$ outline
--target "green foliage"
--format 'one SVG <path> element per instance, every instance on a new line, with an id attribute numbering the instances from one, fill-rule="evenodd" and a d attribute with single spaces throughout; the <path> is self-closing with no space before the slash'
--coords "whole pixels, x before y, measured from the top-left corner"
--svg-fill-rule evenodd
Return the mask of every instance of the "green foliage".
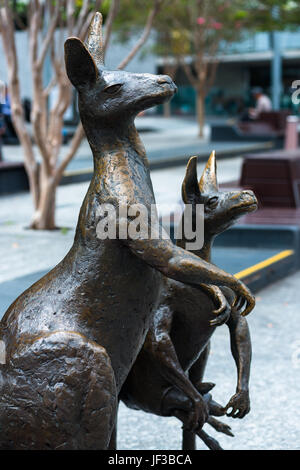
<path id="1" fill-rule="evenodd" d="M 247 25 L 250 30 L 261 31 L 284 30 L 299 27 L 300 17 L 300 5 L 298 1 L 284 0 L 251 0 L 248 2 L 245 1 L 245 9 L 248 15 L 248 23 Z"/>
<path id="2" fill-rule="evenodd" d="M 156 20 L 155 27 L 158 34 L 158 40 L 154 51 L 160 55 L 169 55 L 178 56 L 190 53 L 196 52 L 195 47 L 201 49 L 202 53 L 210 53 L 214 46 L 218 41 L 220 51 L 229 43 L 236 41 L 246 33 L 253 33 L 257 31 L 268 31 L 298 28 L 300 23 L 300 2 L 289 0 L 233 0 L 229 1 L 219 0 L 173 0 L 171 8 L 163 7 Z"/>
<path id="3" fill-rule="evenodd" d="M 194 48 L 194 35 L 202 35 L 202 47 L 208 50 L 216 40 L 223 45 L 239 39 L 241 35 L 248 32 L 280 30 L 298 27 L 300 23 L 300 2 L 291 0 L 175 0 L 165 0 L 160 11 L 155 20 L 154 27 L 158 34 L 158 41 L 154 48 L 156 53 L 160 55 L 172 54 L 176 56 L 193 52 Z M 115 22 L 114 28 L 118 33 L 119 40 L 126 41 L 136 32 L 144 26 L 146 17 L 154 1 L 134 0 L 122 0 L 119 14 Z M 206 21 L 202 24 L 197 23 L 198 17 Z"/>
<path id="4" fill-rule="evenodd" d="M 156 48 L 156 52 L 161 55 L 171 54 L 177 56 L 201 51 L 201 53 L 210 53 L 216 43 L 223 45 L 227 42 L 231 42 L 239 38 L 242 30 L 248 19 L 249 14 L 246 10 L 242 8 L 245 2 L 238 0 L 227 1 L 221 0 L 173 0 L 171 13 L 164 8 L 158 16 L 155 25 L 159 39 Z"/>
<path id="5" fill-rule="evenodd" d="M 27 23 L 28 19 L 28 13 L 30 2 L 30 0 L 10 0 L 10 6 L 13 12 L 15 21 L 15 27 L 17 30 L 22 29 L 26 29 L 28 25 Z M 109 9 L 112 0 L 103 0 L 101 7 L 101 12 L 103 16 L 103 21 L 105 22 Z M 74 14 L 76 18 L 79 14 L 83 4 L 83 0 L 75 0 L 75 10 Z M 61 2 L 61 19 L 63 23 L 66 21 L 66 6 L 65 2 Z M 90 0 L 89 10 L 91 11 L 94 10 L 95 0 Z M 52 8 L 56 5 L 57 0 L 53 0 L 50 4 Z"/>
<path id="6" fill-rule="evenodd" d="M 118 14 L 114 21 L 114 30 L 117 35 L 118 40 L 122 41 L 122 42 L 130 40 L 130 38 L 144 28 L 148 15 L 150 11 L 154 6 L 155 0 L 151 0 L 147 1 L 143 0 L 121 0 Z M 164 9 L 169 1 L 165 0 L 163 6 Z"/>

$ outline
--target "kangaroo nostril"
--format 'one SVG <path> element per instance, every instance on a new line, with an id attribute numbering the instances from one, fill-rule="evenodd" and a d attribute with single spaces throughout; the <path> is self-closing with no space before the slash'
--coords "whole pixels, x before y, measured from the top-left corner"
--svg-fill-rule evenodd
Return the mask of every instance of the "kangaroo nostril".
<path id="1" fill-rule="evenodd" d="M 173 81 L 170 77 L 166 75 L 162 75 L 157 78 L 157 82 L 159 85 L 168 84 L 171 88 L 173 91 L 173 93 L 176 93 L 178 89 L 177 88 Z"/>
<path id="2" fill-rule="evenodd" d="M 249 196 L 254 199 L 256 199 L 256 197 L 253 191 L 251 190 L 247 190 L 243 192 L 245 195 Z"/>
<path id="3" fill-rule="evenodd" d="M 252 204 L 258 204 L 257 198 L 252 190 L 246 190 L 242 192 L 245 200 Z"/>
<path id="4" fill-rule="evenodd" d="M 166 83 L 171 84 L 172 82 L 171 78 L 167 76 L 160 76 L 157 81 L 159 84 L 163 84 Z"/>

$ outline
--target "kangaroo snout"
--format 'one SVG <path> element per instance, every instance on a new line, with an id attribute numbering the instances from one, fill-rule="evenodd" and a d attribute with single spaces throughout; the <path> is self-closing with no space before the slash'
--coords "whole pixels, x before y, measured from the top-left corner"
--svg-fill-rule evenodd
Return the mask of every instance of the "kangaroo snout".
<path id="1" fill-rule="evenodd" d="M 231 212 L 233 211 L 237 214 L 242 215 L 247 212 L 252 212 L 256 210 L 258 205 L 258 203 L 255 194 L 250 190 L 242 190 L 244 191 L 234 193 L 230 198 L 230 200 L 233 204 L 230 210 Z"/>
<path id="2" fill-rule="evenodd" d="M 251 190 L 245 190 L 242 192 L 243 200 L 244 200 L 252 204 L 256 204 L 257 206 L 258 202 L 257 199 L 253 191 Z"/>
<path id="3" fill-rule="evenodd" d="M 161 85 L 166 84 L 170 85 L 173 89 L 175 94 L 177 91 L 177 87 L 171 78 L 167 75 L 159 75 L 157 79 L 157 83 Z"/>

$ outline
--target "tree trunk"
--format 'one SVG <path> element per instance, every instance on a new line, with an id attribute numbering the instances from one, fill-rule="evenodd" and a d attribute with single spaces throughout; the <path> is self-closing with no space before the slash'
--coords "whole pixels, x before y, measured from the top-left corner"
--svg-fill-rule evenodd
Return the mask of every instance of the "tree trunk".
<path id="1" fill-rule="evenodd" d="M 163 103 L 163 116 L 166 118 L 170 118 L 171 116 L 171 105 L 170 101 Z"/>
<path id="2" fill-rule="evenodd" d="M 55 221 L 55 207 L 56 189 L 57 185 L 52 175 L 47 175 L 43 164 L 41 171 L 39 179 L 40 195 L 38 205 L 36 209 L 31 223 L 30 228 L 40 230 L 52 230 L 56 228 Z"/>
<path id="3" fill-rule="evenodd" d="M 202 89 L 197 89 L 196 92 L 196 112 L 197 120 L 199 128 L 199 137 L 204 137 L 204 133 L 205 115 L 205 95 L 202 91 Z"/>
<path id="4" fill-rule="evenodd" d="M 91 2 L 84 0 L 81 6 L 79 16 L 74 17 L 76 4 L 75 0 L 69 0 L 65 2 L 44 2 L 29 0 L 29 7 L 30 12 L 28 26 L 29 47 L 33 86 L 33 98 L 31 120 L 34 140 L 42 160 L 42 165 L 38 164 L 30 135 L 26 126 L 21 100 L 18 63 L 15 38 L 15 26 L 14 13 L 11 8 L 9 0 L 5 0 L 1 2 L 0 15 L 0 25 L 2 41 L 7 64 L 9 88 L 11 98 L 12 120 L 24 152 L 24 162 L 29 181 L 30 190 L 33 196 L 34 214 L 31 223 L 31 228 L 49 230 L 55 229 L 55 200 L 56 190 L 65 169 L 75 154 L 85 133 L 80 123 L 77 128 L 68 151 L 59 163 L 59 154 L 62 143 L 63 116 L 71 100 L 71 85 L 66 76 L 63 55 L 57 51 L 55 32 L 58 31 L 63 39 L 65 25 L 69 36 L 75 35 L 84 40 L 95 12 L 91 11 Z M 163 3 L 163 0 L 154 0 L 152 8 L 148 15 L 142 34 L 129 53 L 122 61 L 118 68 L 123 69 L 142 47 L 149 37 L 153 22 Z M 104 48 L 108 45 L 112 29 L 112 25 L 120 4 L 120 0 L 111 0 L 106 25 L 106 32 Z M 50 54 L 53 76 L 47 84 L 43 81 L 43 70 L 47 54 Z M 49 115 L 47 103 L 50 91 L 54 85 L 60 87 L 57 100 Z M 50 17 L 45 34 L 40 34 L 43 27 L 43 17 L 46 8 Z M 101 4 L 101 0 L 95 0 L 93 7 L 97 12 Z"/>

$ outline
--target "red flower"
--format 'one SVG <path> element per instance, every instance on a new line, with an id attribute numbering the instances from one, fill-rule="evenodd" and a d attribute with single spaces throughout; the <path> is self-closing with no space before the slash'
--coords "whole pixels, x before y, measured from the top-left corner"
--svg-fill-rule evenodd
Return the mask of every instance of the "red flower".
<path id="1" fill-rule="evenodd" d="M 211 24 L 212 28 L 217 29 L 215 30 L 219 30 L 222 29 L 223 25 L 222 23 L 218 22 L 214 21 L 216 22 L 212 22 Z"/>
<path id="2" fill-rule="evenodd" d="M 198 17 L 197 20 L 197 24 L 201 25 L 205 24 L 206 20 L 206 19 L 202 17 Z"/>

